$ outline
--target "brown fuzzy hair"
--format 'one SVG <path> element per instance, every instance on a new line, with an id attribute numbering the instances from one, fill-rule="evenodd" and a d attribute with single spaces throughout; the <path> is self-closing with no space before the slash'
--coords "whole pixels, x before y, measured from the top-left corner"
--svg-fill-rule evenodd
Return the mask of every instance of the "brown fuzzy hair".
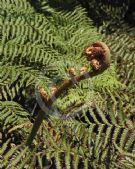
<path id="1" fill-rule="evenodd" d="M 84 53 L 88 61 L 90 61 L 91 65 L 94 70 L 101 70 L 101 69 L 109 66 L 110 64 L 110 51 L 108 47 L 104 42 L 98 41 L 92 44 L 90 44 L 84 49 Z"/>

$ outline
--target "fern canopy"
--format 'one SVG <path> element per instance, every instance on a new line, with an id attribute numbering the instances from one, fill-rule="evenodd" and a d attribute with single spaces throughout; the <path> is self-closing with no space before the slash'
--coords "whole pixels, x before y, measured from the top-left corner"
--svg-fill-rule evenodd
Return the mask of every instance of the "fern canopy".
<path id="1" fill-rule="evenodd" d="M 75 168 L 73 169 L 82 168 L 86 169 L 93 168 L 111 169 L 115 168 L 122 169 L 131 169 L 135 167 L 135 149 L 134 116 L 135 109 L 134 100 L 134 81 L 135 77 L 134 60 L 134 28 L 125 23 L 124 17 L 128 11 L 130 5 L 130 1 L 124 2 L 120 5 L 111 3 L 109 4 L 99 1 L 101 9 L 95 0 L 90 1 L 72 0 L 68 1 L 58 0 L 53 1 L 43 0 L 29 1 L 31 0 L 0 0 L 0 168 L 35 168 L 66 169 Z M 111 66 L 102 74 L 92 78 L 86 79 L 78 84 L 67 90 L 60 96 L 52 107 L 49 119 L 44 121 L 40 128 L 32 145 L 31 149 L 24 145 L 29 134 L 36 116 L 40 111 L 44 111 L 39 102 L 36 91 L 37 86 L 43 87 L 50 96 L 52 86 L 61 84 L 63 80 L 69 79 L 68 68 L 75 68 L 79 75 L 81 67 L 86 66 L 92 70 L 83 54 L 84 49 L 88 44 L 98 41 L 105 41 L 110 48 L 112 60 Z M 122 26 L 118 28 L 118 21 Z M 95 11 L 95 17 L 91 14 Z"/>

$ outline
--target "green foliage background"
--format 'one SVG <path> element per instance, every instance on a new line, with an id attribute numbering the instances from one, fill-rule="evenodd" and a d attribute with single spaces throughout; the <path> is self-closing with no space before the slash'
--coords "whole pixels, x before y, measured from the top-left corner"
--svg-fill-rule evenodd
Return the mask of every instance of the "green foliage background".
<path id="1" fill-rule="evenodd" d="M 134 124 L 135 102 L 134 98 L 135 90 L 135 70 L 134 37 L 135 29 L 133 25 L 127 22 L 132 1 L 127 1 L 123 2 L 119 1 L 111 2 L 90 0 L 84 1 L 79 0 L 77 1 L 72 0 L 68 1 L 58 0 L 53 1 L 45 0 L 0 0 L 0 168 L 16 168 L 20 169 L 33 168 L 68 169 L 73 168 L 96 169 L 100 168 L 105 169 L 111 169 L 115 168 L 122 169 L 130 169 L 135 168 L 135 139 Z M 85 46 L 98 40 L 102 40 L 110 47 L 112 60 L 110 68 L 100 75 L 91 79 L 84 80 L 67 91 L 56 101 L 54 109 L 57 108 L 63 116 L 60 119 L 55 113 L 48 121 L 44 121 L 33 143 L 31 149 L 25 146 L 25 142 L 31 130 L 35 118 L 40 109 L 37 103 L 35 91 L 35 87 L 37 84 L 44 87 L 49 94 L 51 86 L 53 83 L 59 84 L 64 79 L 69 79 L 67 69 L 74 66 L 79 73 L 79 69 L 83 66 L 89 66 L 82 53 Z M 130 15 L 131 21 L 133 15 L 133 11 Z"/>

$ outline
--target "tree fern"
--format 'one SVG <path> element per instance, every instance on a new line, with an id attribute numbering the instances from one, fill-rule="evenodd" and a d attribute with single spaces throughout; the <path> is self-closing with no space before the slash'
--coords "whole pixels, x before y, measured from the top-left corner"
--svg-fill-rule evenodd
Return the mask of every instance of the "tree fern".
<path id="1" fill-rule="evenodd" d="M 0 133 L 2 137 L 0 152 L 0 168 L 50 168 L 54 169 L 67 168 L 82 168 L 86 169 L 91 168 L 134 168 L 135 139 L 134 130 L 133 111 L 134 98 L 130 93 L 134 93 L 133 86 L 134 82 L 129 80 L 134 78 L 134 69 L 133 36 L 134 28 L 130 29 L 131 33 L 128 34 L 129 30 L 129 26 L 123 24 L 126 30 L 118 29 L 113 25 L 112 30 L 108 31 L 111 24 L 109 19 L 121 22 L 125 15 L 125 12 L 129 9 L 126 2 L 116 8 L 113 5 L 108 7 L 100 1 L 101 9 L 96 6 L 95 11 L 97 14 L 104 13 L 106 8 L 109 13 L 105 18 L 104 24 L 100 28 L 100 32 L 104 32 L 104 35 L 98 32 L 91 19 L 89 19 L 84 8 L 79 5 L 80 2 L 85 6 L 85 2 L 68 1 L 56 0 L 57 4 L 51 1 L 45 0 L 30 1 L 8 0 L 0 0 L 0 97 L 0 108 L 1 112 L 0 121 Z M 96 77 L 90 78 L 80 82 L 64 92 L 50 109 L 51 115 L 47 120 L 44 120 L 31 146 L 27 147 L 25 143 L 32 127 L 32 124 L 35 120 L 35 116 L 42 111 L 40 106 L 37 106 L 38 99 L 35 90 L 38 86 L 42 87 L 50 96 L 53 85 L 60 85 L 63 81 L 70 78 L 68 72 L 70 68 L 75 68 L 78 75 L 80 74 L 80 69 L 85 66 L 88 67 L 88 71 L 92 70 L 84 56 L 84 48 L 90 43 L 97 41 L 104 40 L 110 47 L 113 61 L 108 69 Z M 93 0 L 90 4 L 97 4 Z M 59 113 L 55 113 L 56 108 Z"/>

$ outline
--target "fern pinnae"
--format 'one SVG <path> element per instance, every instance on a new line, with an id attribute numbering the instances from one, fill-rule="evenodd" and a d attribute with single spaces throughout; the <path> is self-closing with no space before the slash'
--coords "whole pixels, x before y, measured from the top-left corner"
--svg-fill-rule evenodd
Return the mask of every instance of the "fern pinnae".
<path id="1" fill-rule="evenodd" d="M 84 146 L 84 148 L 87 144 L 88 146 L 88 138 L 89 138 L 88 134 L 86 134 L 84 135 L 83 135 L 82 139 L 83 137 L 83 143 L 82 143 Z M 89 131 L 87 130 L 85 130 L 86 133 Z"/>
<path id="2" fill-rule="evenodd" d="M 33 150 L 33 154 L 32 152 L 29 160 L 29 164 L 28 165 L 30 169 L 34 169 L 33 168 L 36 164 L 36 158 L 37 158 L 36 154 L 36 150 L 37 146 L 34 151 Z M 18 167 L 18 169 L 19 169 L 19 168 Z"/>
<path id="3" fill-rule="evenodd" d="M 8 139 L 2 146 L 0 149 L 0 155 L 2 156 L 5 152 L 7 148 L 10 141 L 10 139 Z"/>
<path id="4" fill-rule="evenodd" d="M 119 151 L 119 153 L 125 156 L 130 157 L 134 159 L 135 159 L 135 153 L 130 153 L 126 151 L 125 151 L 119 147 L 115 142 L 114 144 L 115 148 Z"/>
<path id="5" fill-rule="evenodd" d="M 71 158 L 70 149 L 68 148 L 67 152 L 65 154 L 65 160 L 66 168 L 69 169 L 71 168 Z"/>
<path id="6" fill-rule="evenodd" d="M 107 129 L 105 134 L 105 138 L 103 146 L 103 149 L 107 149 L 106 148 L 110 142 L 111 138 L 112 130 L 114 126 L 107 126 Z"/>
<path id="7" fill-rule="evenodd" d="M 103 150 L 102 153 L 101 157 L 101 161 L 105 162 L 108 156 L 108 151 L 110 150 L 106 149 L 108 150 Z"/>
<path id="8" fill-rule="evenodd" d="M 128 158 L 128 156 L 125 160 L 121 161 L 121 165 L 124 167 L 126 167 L 130 169 L 134 169 L 135 167 L 135 163 L 134 159 Z"/>
<path id="9" fill-rule="evenodd" d="M 46 129 L 46 132 L 49 134 L 47 134 L 49 141 L 50 143 L 51 141 L 51 143 L 56 150 L 57 148 L 57 151 L 60 151 L 61 150 L 59 145 L 57 145 L 55 139 L 54 139 L 52 134 Z M 52 130 L 52 132 L 53 132 L 53 131 Z"/>
<path id="10" fill-rule="evenodd" d="M 95 124 L 91 124 L 88 131 L 88 143 L 89 147 L 91 147 L 92 139 L 92 135 L 93 137 L 94 130 L 96 126 Z"/>
<path id="11" fill-rule="evenodd" d="M 27 155 L 20 164 L 17 164 L 18 168 L 18 169 L 22 169 L 27 166 L 29 165 L 27 164 L 31 159 L 31 153 L 30 155 L 28 154 L 29 155 L 25 154 Z"/>
<path id="12" fill-rule="evenodd" d="M 123 149 L 124 149 L 126 142 L 127 139 L 130 132 L 130 130 L 125 128 L 121 135 L 120 144 L 120 148 Z"/>
<path id="13" fill-rule="evenodd" d="M 116 127 L 113 133 L 113 135 L 112 139 L 115 144 L 117 144 L 118 135 L 120 134 L 121 130 L 122 129 L 118 126 L 119 127 Z"/>
<path id="14" fill-rule="evenodd" d="M 30 2 L 25 1 L 27 0 L 22 0 L 21 2 L 17 0 L 12 1 L 10 2 L 11 1 L 2 0 L 0 1 L 1 7 L 2 7 L 6 9 L 10 9 L 14 10 L 12 9 L 17 10 L 18 8 L 18 7 L 23 10 L 24 10 L 28 11 L 32 9 L 29 3 Z"/>
<path id="15" fill-rule="evenodd" d="M 2 91 L 1 94 L 3 98 L 4 96 L 5 100 L 8 100 L 8 95 L 6 91 L 5 92 L 5 87 L 1 87 Z"/>
<path id="16" fill-rule="evenodd" d="M 102 123 L 100 122 L 99 122 L 96 116 L 90 107 L 89 112 L 90 110 L 90 114 L 97 125 L 100 125 Z"/>
<path id="17" fill-rule="evenodd" d="M 4 120 L 7 119 L 7 121 L 6 122 L 4 121 L 4 124 L 3 124 L 4 126 L 3 127 L 4 130 L 5 130 L 5 127 L 7 127 L 8 128 L 9 126 L 6 126 L 6 123 L 8 122 L 8 119 L 10 119 L 12 115 L 11 111 L 10 111 L 11 109 L 6 109 L 6 108 L 4 110 L 2 110 L 1 120 Z M 7 118 L 9 118 L 7 119 Z M 17 119 L 15 118 L 15 119 Z M 4 112 L 5 112 L 5 113 Z"/>
<path id="18" fill-rule="evenodd" d="M 7 94 L 6 98 L 8 98 L 5 100 L 8 100 L 9 96 L 12 100 L 14 98 L 12 97 L 16 94 L 12 93 L 11 87 L 7 85 L 4 87 L 4 91 L 5 90 Z M 3 91 L 3 90 L 2 89 L 2 91 Z"/>
<path id="19" fill-rule="evenodd" d="M 60 157 L 61 153 L 57 152 L 56 154 L 55 152 L 55 156 L 56 168 L 58 169 L 62 169 L 61 158 Z"/>
<path id="20" fill-rule="evenodd" d="M 131 134 L 129 134 L 128 139 L 125 145 L 125 150 L 128 151 L 131 149 L 132 144 L 135 144 L 135 132 L 134 134 L 131 130 Z M 129 136 L 130 136 L 130 137 L 129 138 Z"/>
<path id="21" fill-rule="evenodd" d="M 103 124 L 99 125 L 98 130 L 98 134 L 96 136 L 96 140 L 94 149 L 96 154 L 97 150 L 101 149 L 98 147 L 100 147 L 100 143 L 102 139 L 101 140 L 103 133 L 103 129 L 104 131 L 105 126 L 106 125 Z M 98 153 L 97 152 L 97 154 L 98 154 Z"/>
<path id="22" fill-rule="evenodd" d="M 92 125 L 94 123 L 90 122 L 90 121 L 88 117 L 87 116 L 85 111 L 83 111 L 84 118 L 87 123 L 87 124 Z"/>
<path id="23" fill-rule="evenodd" d="M 0 122 L 3 121 L 3 125 L 2 130 L 10 130 L 8 129 L 12 128 L 13 125 L 22 123 L 23 120 L 23 122 L 28 120 L 27 115 L 28 117 L 28 112 L 25 111 L 20 105 L 15 102 L 11 101 L 6 101 L 4 102 L 0 102 L 1 110 L 1 115 Z M 22 112 L 22 117 L 20 113 L 20 112 Z"/>
<path id="24" fill-rule="evenodd" d="M 48 52 L 44 50 L 37 45 L 33 46 L 29 43 L 30 44 L 20 45 L 12 43 L 14 44 L 10 45 L 12 44 L 8 44 L 4 45 L 3 51 L 2 52 L 4 56 L 3 57 L 3 63 L 6 56 L 7 57 L 6 60 L 8 59 L 13 63 L 17 57 L 18 58 L 19 58 L 18 62 L 20 63 L 18 64 L 24 64 L 20 62 L 22 61 L 22 60 L 27 57 L 27 60 L 30 62 L 34 61 L 36 62 L 38 61 L 42 63 L 42 64 L 46 64 L 50 62 L 47 61 L 49 61 L 53 58 L 52 57 L 51 53 Z M 19 56 L 20 54 L 21 56 L 21 57 Z M 49 58 L 50 56 L 50 60 Z"/>
<path id="25" fill-rule="evenodd" d="M 102 112 L 98 106 L 97 104 L 96 107 L 96 108 L 100 117 L 102 118 L 103 123 L 107 125 L 108 126 L 112 125 L 108 122 L 108 121 L 105 115 L 104 116 L 104 112 Z"/>
<path id="26" fill-rule="evenodd" d="M 31 96 L 32 93 L 27 93 L 30 89 L 34 90 L 34 86 L 38 82 L 49 90 L 48 83 L 50 79 L 46 77 L 54 77 L 58 73 L 60 80 L 67 78 L 66 73 L 67 66 L 64 61 L 69 62 L 68 66 L 77 65 L 77 69 L 81 67 L 86 62 L 81 59 L 79 60 L 83 48 L 88 42 L 95 41 L 99 37 L 96 32 L 93 25 L 86 15 L 86 13 L 82 7 L 75 6 L 69 10 L 61 10 L 61 7 L 59 8 L 50 7 L 51 2 L 47 0 L 36 0 L 37 6 L 31 5 L 34 1 L 30 3 L 29 1 L 23 0 L 20 3 L 19 0 L 1 0 L 0 4 L 3 8 L 0 13 L 0 25 L 3 25 L 0 31 L 1 51 L 2 65 L 10 62 L 8 65 L 2 66 L 0 71 L 2 75 L 0 79 L 0 84 L 2 84 L 0 88 L 0 98 L 11 102 L 14 106 L 9 106 L 7 102 L 3 107 L 2 105 L 0 122 L 2 123 L 2 130 L 9 131 L 15 127 L 13 126 L 22 124 L 22 121 L 29 121 L 28 117 L 31 116 L 31 113 L 14 105 L 12 100 L 19 102 L 25 107 L 25 103 L 34 100 L 35 103 L 35 97 Z M 59 153 L 58 168 L 66 167 L 65 161 L 67 148 L 70 145 L 75 146 L 79 148 L 79 153 L 69 149 L 72 154 L 69 161 L 69 152 L 67 163 L 69 169 L 69 162 L 72 158 L 72 156 L 79 155 L 79 165 L 76 159 L 76 168 L 82 166 L 88 169 L 92 164 L 92 168 L 116 168 L 122 167 L 118 165 L 119 155 L 124 150 L 128 152 L 133 152 L 134 137 L 128 142 L 126 139 L 125 127 L 128 130 L 133 129 L 132 124 L 127 122 L 128 118 L 119 113 L 124 113 L 127 111 L 123 107 L 126 101 L 122 101 L 124 95 L 118 92 L 119 98 L 111 89 L 110 92 L 105 91 L 106 96 L 103 99 L 98 97 L 99 89 L 101 89 L 100 93 L 102 94 L 102 88 L 108 87 L 106 84 L 106 76 L 102 75 L 101 81 L 99 76 L 98 83 L 102 85 L 98 88 L 97 82 L 91 90 L 97 97 L 91 97 L 91 93 L 89 94 L 89 98 L 86 102 L 96 101 L 97 105 L 101 105 L 96 108 L 89 106 L 89 113 L 87 117 L 87 113 L 77 115 L 82 117 L 77 123 L 73 116 L 72 121 L 64 120 L 59 125 L 55 124 L 55 129 L 47 129 L 42 125 L 42 129 L 34 141 L 32 147 L 39 146 L 38 150 L 40 155 L 38 157 L 36 150 L 29 158 L 29 153 L 25 152 L 24 158 L 22 158 L 20 162 L 18 160 L 19 167 L 28 167 L 32 168 L 37 167 L 43 167 L 41 162 L 42 156 L 40 153 L 42 149 L 46 154 L 49 154 L 49 159 L 54 159 L 56 154 Z M 113 33 L 105 39 L 116 54 L 113 59 L 115 64 L 121 63 L 120 58 L 122 61 L 122 65 L 118 65 L 116 69 L 120 74 L 119 78 L 132 89 L 133 82 L 128 82 L 133 76 L 133 65 L 129 71 L 128 67 L 123 68 L 125 63 L 123 61 L 127 63 L 133 62 L 134 55 L 125 55 L 128 51 L 127 43 L 131 46 L 130 38 L 118 31 L 114 37 Z M 75 91 L 67 92 L 64 101 L 60 98 L 57 105 L 65 108 L 69 107 L 70 114 L 75 112 L 70 103 L 83 102 L 83 94 L 87 96 L 89 91 L 78 87 L 76 91 L 78 91 L 79 97 Z M 42 66 L 46 69 L 46 65 L 53 66 L 56 70 L 54 75 L 52 70 L 46 70 L 47 73 L 39 73 L 44 69 Z M 21 96 L 23 98 L 20 93 L 22 90 L 30 99 L 20 100 Z M 104 12 L 107 7 L 102 5 L 102 1 L 98 3 Z M 18 133 L 19 134 L 23 129 L 19 128 L 10 134 Z M 120 11 L 116 9 L 116 15 L 118 14 L 118 21 L 120 17 Z M 110 158 L 110 167 L 104 162 Z M 109 81 L 112 90 L 114 78 L 112 78 L 111 82 Z M 114 14 L 115 9 L 109 7 L 108 12 L 113 11 Z M 68 143 L 68 138 L 73 138 L 73 142 Z M 38 164 L 34 164 L 37 157 L 39 158 Z M 84 86 L 88 89 L 89 85 L 84 82 Z M 127 142 L 128 150 L 123 149 Z M 24 64 L 24 66 L 17 67 L 16 64 Z M 24 137 L 28 134 L 25 132 L 20 136 Z M 55 138 L 52 132 L 52 130 L 57 133 Z M 63 156 L 61 156 L 61 151 L 65 155 L 63 161 Z M 107 107 L 106 111 L 101 110 L 105 108 L 105 103 Z M 59 4 L 63 1 L 64 4 L 66 1 L 59 0 Z M 89 3 L 96 4 L 95 0 Z M 109 80 L 113 75 L 107 76 Z M 22 115 L 25 118 L 20 118 L 19 114 Z M 95 6 L 95 13 L 98 7 L 99 6 Z M 11 158 L 9 163 L 12 163 L 13 158 Z M 119 106 L 119 100 L 121 100 L 121 106 Z M 81 120 L 85 118 L 85 124 Z M 55 142 L 56 137 L 60 138 Z M 104 26 L 109 28 L 109 24 Z M 27 65 L 31 67 L 25 69 Z M 55 159 L 51 162 L 55 164 Z M 112 165 L 114 160 L 116 165 Z M 120 78 L 124 75 L 126 78 Z M 31 106 L 27 109 L 31 110 Z M 120 147 L 121 151 L 116 147 Z M 31 166 L 27 166 L 28 162 Z M 118 36 L 118 39 L 113 38 Z M 13 70 L 13 75 L 10 71 Z M 19 154 L 18 151 L 15 156 Z M 40 145 L 37 143 L 42 142 Z M 76 105 L 80 108 L 80 105 Z M 120 44 L 117 43 L 119 40 Z M 107 103 L 109 97 L 109 102 Z"/>
<path id="27" fill-rule="evenodd" d="M 4 156 L 3 164 L 5 167 L 9 165 L 9 161 L 11 157 L 12 159 L 12 157 L 15 152 L 19 147 L 20 146 L 14 146 L 16 147 L 12 147 Z"/>
<path id="28" fill-rule="evenodd" d="M 78 153 L 76 153 L 73 158 L 72 164 L 73 164 L 74 169 L 78 169 L 79 161 L 80 157 L 79 157 Z"/>
<path id="29" fill-rule="evenodd" d="M 96 148 L 94 148 L 95 150 L 94 151 L 94 155 L 96 158 L 97 163 L 99 161 L 100 162 L 101 161 L 103 148 L 102 149 L 103 141 L 101 140 Z"/>
<path id="30" fill-rule="evenodd" d="M 84 169 L 89 169 L 89 160 L 86 158 L 84 161 Z"/>

